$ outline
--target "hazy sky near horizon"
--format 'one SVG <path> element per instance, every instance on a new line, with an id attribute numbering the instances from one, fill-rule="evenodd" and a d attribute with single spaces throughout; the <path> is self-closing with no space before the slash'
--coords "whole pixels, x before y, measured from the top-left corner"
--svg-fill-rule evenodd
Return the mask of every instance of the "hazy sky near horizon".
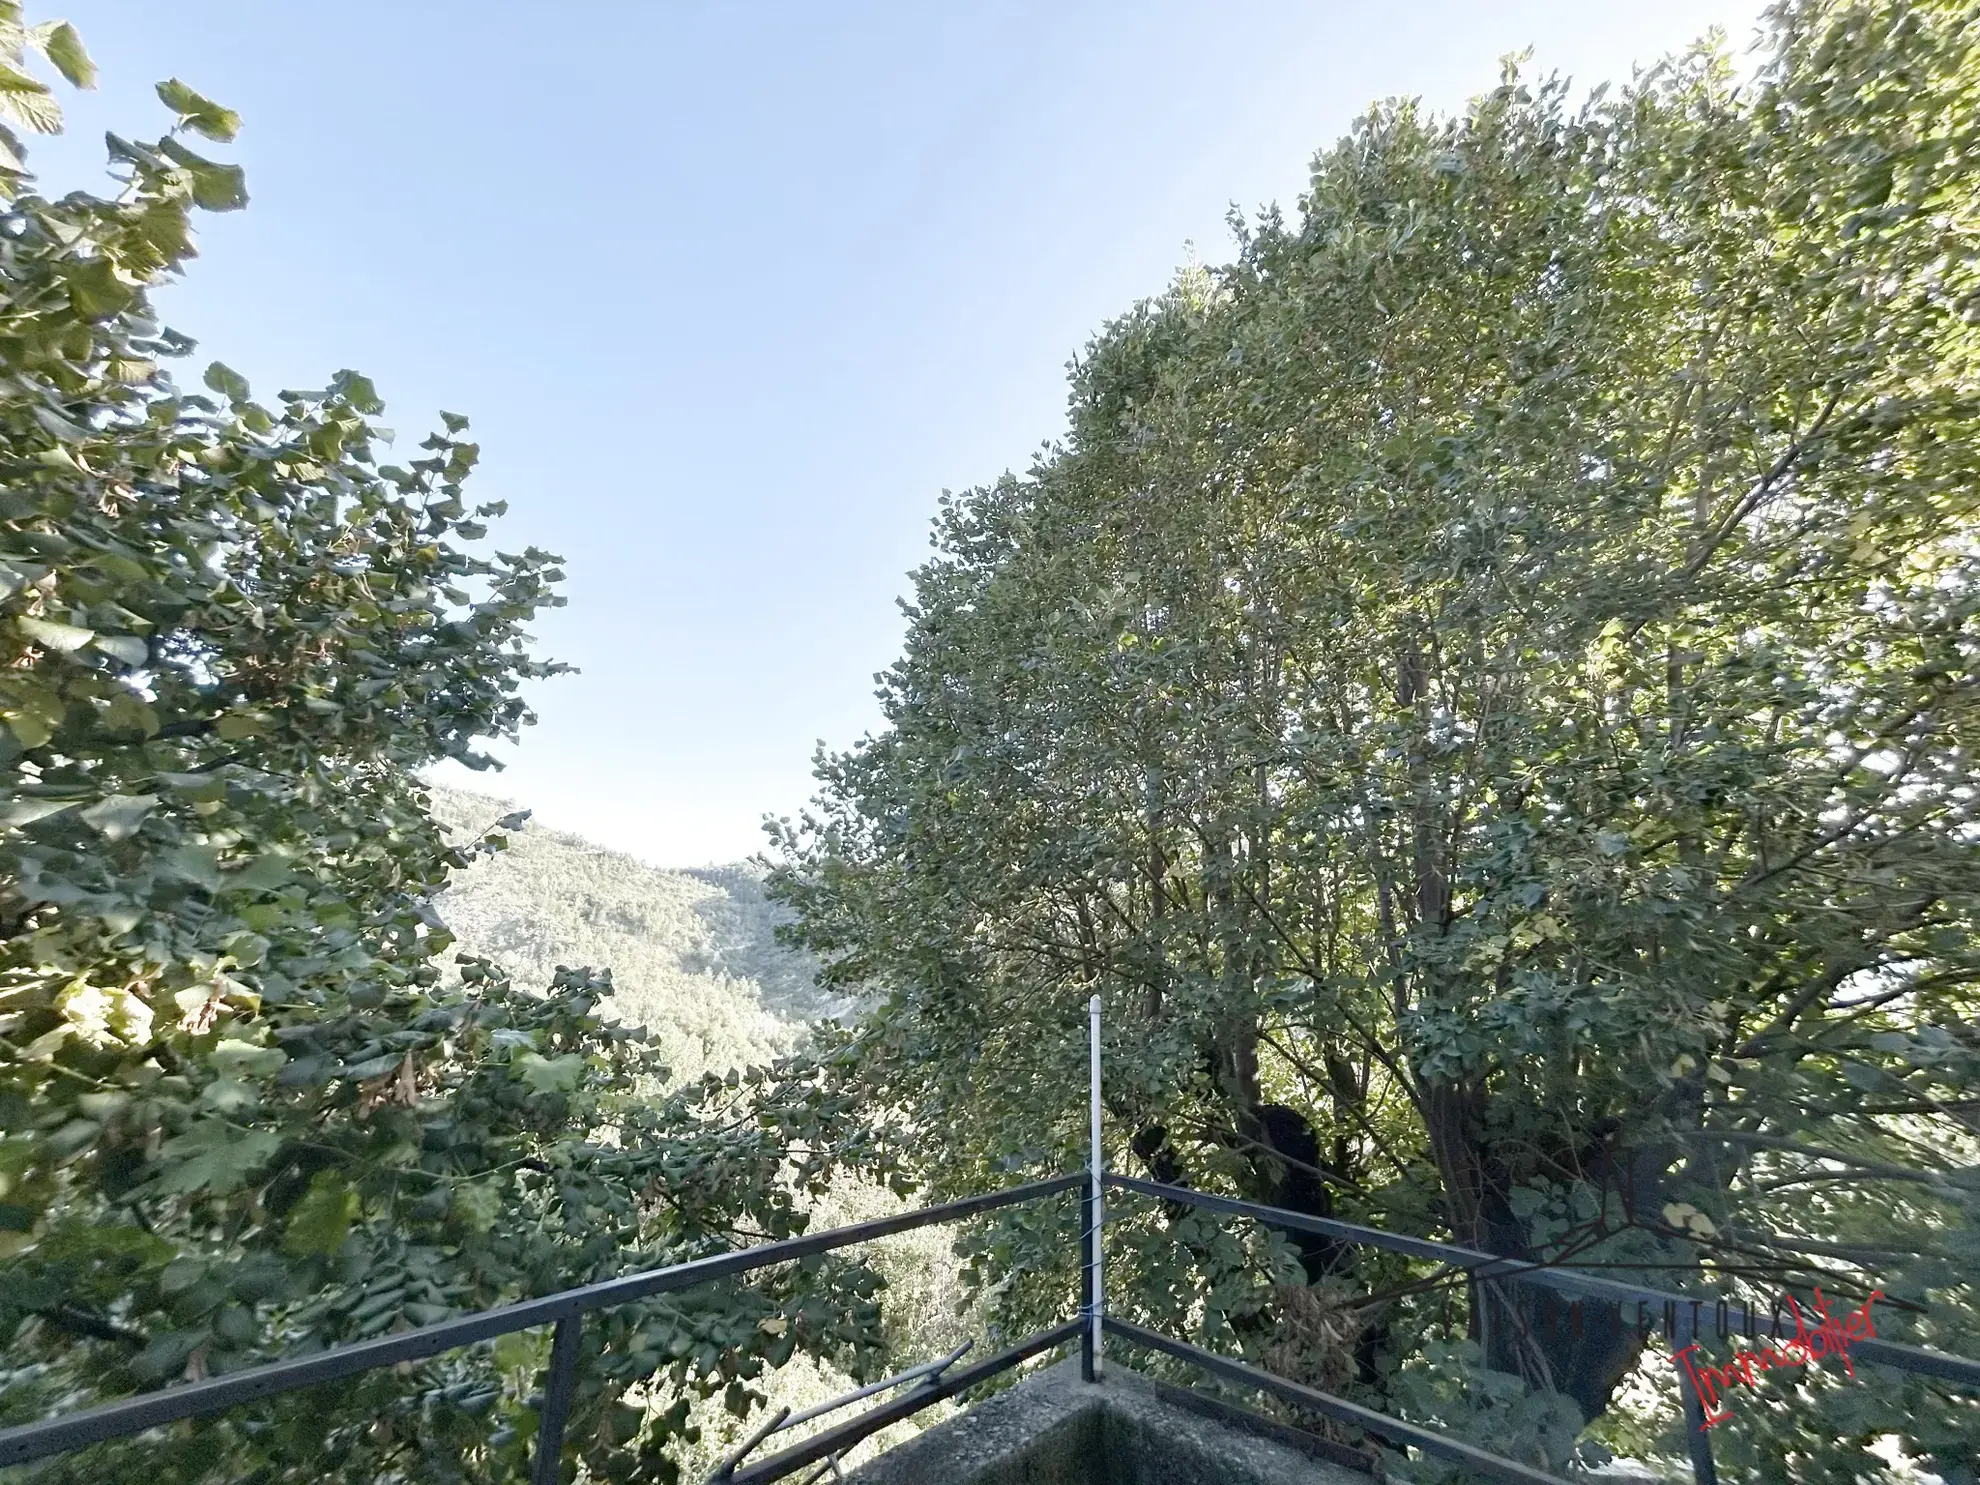
<path id="1" fill-rule="evenodd" d="M 150 86 L 173 74 L 244 115 L 237 147 L 253 200 L 246 212 L 204 219 L 201 259 L 159 298 L 169 324 L 201 341 L 187 379 L 218 357 L 270 394 L 353 366 L 375 379 L 406 451 L 445 408 L 470 415 L 484 458 L 471 493 L 511 503 L 495 543 L 543 546 L 567 558 L 569 605 L 539 622 L 540 651 L 582 668 L 531 693 L 540 718 L 498 775 L 444 777 L 530 805 L 542 821 L 670 866 L 734 859 L 759 848 L 763 813 L 794 814 L 809 794 L 813 743 L 845 747 L 878 723 L 872 676 L 896 655 L 908 570 L 923 558 L 936 497 L 1023 467 L 1063 426 L 1064 365 L 1104 321 L 1164 286 L 1188 250 L 1222 261 L 1230 206 L 1293 205 L 1310 159 L 1375 98 L 1413 94 L 1446 111 L 1496 83 L 1500 56 L 1524 48 L 1583 87 L 1628 73 L 1719 25 L 1743 51 L 1760 14 L 1755 0 L 1393 0 L 1389 3 L 728 4 L 285 3 L 71 0 L 29 11 L 74 20 L 103 73 L 99 93 L 63 95 L 71 133 L 31 151 L 45 191 L 95 185 L 103 130 L 154 138 L 169 123 Z"/>

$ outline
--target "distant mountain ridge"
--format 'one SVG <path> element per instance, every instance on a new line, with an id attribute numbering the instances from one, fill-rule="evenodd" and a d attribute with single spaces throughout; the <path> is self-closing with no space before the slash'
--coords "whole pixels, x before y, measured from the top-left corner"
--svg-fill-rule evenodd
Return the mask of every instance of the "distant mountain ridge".
<path id="1" fill-rule="evenodd" d="M 611 969 L 618 1018 L 653 1032 L 677 1077 L 685 1079 L 772 1059 L 796 1049 L 811 1021 L 846 1015 L 854 1002 L 817 987 L 810 958 L 776 943 L 773 933 L 783 914 L 765 895 L 760 870 L 746 863 L 678 871 L 653 867 L 631 856 L 531 823 L 510 834 L 508 849 L 458 875 L 435 904 L 465 952 L 490 958 L 526 986 L 547 986 L 557 965 Z M 477 836 L 518 807 L 510 802 L 454 789 L 433 787 L 434 815 L 456 840 Z"/>
<path id="2" fill-rule="evenodd" d="M 659 868 L 572 835 L 529 824 L 509 834 L 509 848 L 461 872 L 435 904 L 457 938 L 459 950 L 494 960 L 525 986 L 547 987 L 558 964 L 612 969 L 618 1018 L 651 1031 L 679 1081 L 771 1059 L 799 1047 L 812 1021 L 849 1016 L 858 1002 L 817 987 L 811 958 L 775 943 L 774 930 L 785 915 L 765 896 L 761 871 L 747 863 L 679 871 Z M 932 1227 L 882 1240 L 867 1251 L 887 1280 L 887 1343 L 903 1365 L 941 1354 L 976 1334 L 981 1320 L 969 1311 L 949 1230 Z M 802 1409 L 842 1395 L 857 1383 L 837 1367 L 800 1355 L 763 1381 L 772 1403 Z M 896 1214 L 905 1203 L 882 1186 L 842 1176 L 828 1193 L 811 1201 L 813 1223 L 820 1229 Z M 751 1428 L 722 1408 L 719 1395 L 695 1407 L 703 1438 L 680 1459 L 685 1479 L 705 1479 Z M 431 786 L 434 815 L 457 842 L 479 836 L 517 805 L 465 791 Z M 844 1459 L 846 1468 L 955 1411 L 945 1403 L 857 1445 Z"/>

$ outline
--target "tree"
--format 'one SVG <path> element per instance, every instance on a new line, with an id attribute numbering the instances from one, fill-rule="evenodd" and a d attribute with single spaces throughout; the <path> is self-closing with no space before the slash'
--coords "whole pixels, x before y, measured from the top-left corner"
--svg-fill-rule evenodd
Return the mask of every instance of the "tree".
<path id="1" fill-rule="evenodd" d="M 519 989 L 482 961 L 442 973 L 450 936 L 429 903 L 452 871 L 505 838 L 450 844 L 416 772 L 443 756 L 485 766 L 476 744 L 530 721 L 518 688 L 561 668 L 530 657 L 525 627 L 562 576 L 547 553 L 488 554 L 482 540 L 500 505 L 469 506 L 463 487 L 478 452 L 455 414 L 403 467 L 382 462 L 377 392 L 356 372 L 265 404 L 217 361 L 199 394 L 177 386 L 162 364 L 193 346 L 153 318 L 147 292 L 193 256 L 192 211 L 244 205 L 242 173 L 188 143 L 232 139 L 235 116 L 176 80 L 158 88 L 177 125 L 155 144 L 111 138 L 117 196 L 39 196 L 9 133 L 0 249 L 0 1165 L 0 1421 L 8 1422 L 796 1230 L 835 1157 L 820 1133 L 839 1110 L 821 1083 L 790 1066 L 774 1093 L 714 1079 L 662 1098 L 664 1073 L 644 1035 L 609 1018 L 610 975 L 566 969 L 543 994 Z M 521 1336 L 463 1353 L 41 1468 L 35 1478 L 320 1479 L 325 1456 L 363 1479 L 511 1479 L 525 1472 L 544 1343 Z M 595 1478 L 667 1479 L 690 1393 L 752 1406 L 751 1379 L 801 1345 L 821 1355 L 872 1354 L 874 1276 L 858 1264 L 817 1265 L 619 1311 L 589 1327 L 572 1442 Z M 0 9 L 0 42 L 13 60 L 0 102 L 35 129 L 58 124 L 49 91 L 22 69 L 36 47 L 78 85 L 93 73 L 72 29 L 26 28 L 12 5 Z"/>
<path id="2" fill-rule="evenodd" d="M 1297 222 L 1239 223 L 1240 256 L 1110 325 L 1074 370 L 1069 435 L 1028 473 L 944 502 L 876 737 L 820 763 L 816 813 L 774 830 L 799 937 L 844 981 L 885 986 L 886 1004 L 847 1047 L 872 1106 L 914 1131 L 938 1187 L 1006 1166 L 1063 1167 L 1079 1143 L 1080 1004 L 1104 996 L 1115 1162 L 1320 1213 L 1338 1212 L 1526 1258 L 1639 1263 L 1702 1294 L 1885 1290 L 1894 1330 L 1971 1355 L 1980 1336 L 1975 908 L 1976 514 L 1980 490 L 1980 53 L 1965 5 L 1798 0 L 1770 12 L 1768 62 L 1746 87 L 1705 47 L 1574 108 L 1562 84 L 1507 79 L 1456 120 L 1386 104 L 1316 162 Z M 1287 1357 L 1328 1326 L 1355 1384 L 1381 1403 L 1433 1417 L 1485 1406 L 1474 1435 L 1555 1460 L 1591 1418 L 1612 1441 L 1677 1449 L 1677 1433 L 1608 1410 L 1625 1375 L 1671 1376 L 1634 1330 L 1598 1313 L 1573 1334 L 1516 1286 L 1465 1295 L 1462 1342 L 1440 1342 L 1440 1298 L 1420 1271 L 1309 1242 L 1287 1287 L 1284 1250 L 1214 1246 L 1201 1222 L 1177 1219 L 1185 1269 L 1148 1212 L 1123 1225 L 1120 1304 L 1167 1319 L 1201 1297 L 1210 1334 Z M 1879 1468 L 1860 1451 L 1888 1431 L 1949 1476 L 1974 1467 L 1975 1405 L 1916 1381 L 1860 1377 L 1843 1393 L 1819 1377 L 1754 1395 L 1720 1446 L 1742 1479 L 1846 1480 Z M 1014 1306 L 1045 1307 L 1065 1272 L 1020 1234 L 986 1255 Z"/>

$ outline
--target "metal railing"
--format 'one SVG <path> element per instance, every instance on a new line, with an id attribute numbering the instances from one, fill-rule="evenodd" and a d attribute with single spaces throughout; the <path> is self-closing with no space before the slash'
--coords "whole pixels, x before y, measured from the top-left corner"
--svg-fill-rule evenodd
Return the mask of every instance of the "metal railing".
<path id="1" fill-rule="evenodd" d="M 1076 1319 L 1034 1335 L 1012 1347 L 973 1366 L 949 1373 L 937 1384 L 925 1385 L 889 1402 L 864 1411 L 856 1417 L 745 1468 L 736 1468 L 729 1477 L 736 1485 L 758 1485 L 781 1478 L 809 1464 L 835 1459 L 866 1437 L 937 1402 L 945 1400 L 1054 1347 L 1080 1337 L 1083 1321 Z"/>
<path id="2" fill-rule="evenodd" d="M 1122 1175 L 1107 1174 L 1107 1186 L 1223 1213 L 1253 1217 L 1272 1227 L 1309 1233 L 1436 1261 L 1464 1271 L 1471 1281 L 1505 1280 L 1536 1285 L 1614 1305 L 1633 1314 L 1635 1328 L 1648 1331 L 1661 1325 L 1668 1336 L 1683 1333 L 1695 1338 L 1715 1327 L 1720 1335 L 1793 1336 L 1793 1327 L 1742 1302 L 1716 1301 L 1585 1273 L 1568 1267 L 1510 1258 L 1459 1246 Z M 1852 1338 L 1850 1351 L 1864 1359 L 1980 1389 L 1980 1362 L 1874 1337 Z"/>
<path id="3" fill-rule="evenodd" d="M 575 1387 L 581 1330 L 586 1314 L 935 1224 L 958 1221 L 1080 1189 L 1083 1208 L 1080 1303 L 1077 1317 L 964 1368 L 960 1351 L 844 1396 L 793 1420 L 786 1411 L 766 1422 L 716 1473 L 730 1485 L 762 1485 L 819 1462 L 834 1462 L 853 1445 L 891 1424 L 1076 1339 L 1085 1381 L 1101 1380 L 1103 1334 L 1187 1362 L 1221 1379 L 1276 1396 L 1400 1446 L 1417 1449 L 1517 1485 L 1566 1485 L 1543 1470 L 1106 1314 L 1102 1278 L 1103 1197 L 1107 1188 L 1435 1262 L 1462 1273 L 1468 1282 L 1535 1285 L 1615 1308 L 1619 1327 L 1627 1309 L 1638 1332 L 1655 1332 L 1659 1318 L 1676 1351 L 1716 1325 L 1720 1334 L 1791 1335 L 1772 1314 L 1578 1271 L 1105 1171 L 1101 1153 L 1098 996 L 1091 1010 L 1090 1156 L 1087 1170 L 888 1217 L 605 1281 L 0 1431 L 0 1466 L 20 1464 L 226 1410 L 243 1403 L 435 1355 L 525 1329 L 554 1326 L 547 1383 L 538 1414 L 532 1485 L 556 1485 Z M 1850 1342 L 1858 1358 L 1980 1390 L 1980 1362 L 1865 1335 Z M 748 1464 L 746 1457 L 776 1432 L 891 1388 L 899 1394 L 809 1438 Z M 1717 1485 L 1701 1398 L 1681 1384 L 1695 1485 Z"/>
<path id="4" fill-rule="evenodd" d="M 685 1289 L 929 1225 L 960 1220 L 1089 1186 L 1084 1173 L 1058 1177 L 853 1225 L 603 1281 L 378 1338 L 141 1395 L 0 1431 L 0 1466 L 15 1465 L 138 1434 L 163 1425 L 225 1411 L 240 1404 L 435 1355 L 519 1331 L 554 1326 L 548 1381 L 540 1409 L 532 1485 L 557 1485 L 565 1427 L 574 1393 L 581 1326 L 588 1312 Z M 1009 1367 L 1069 1337 L 1072 1327 L 1059 1327 L 947 1379 L 945 1395 Z M 938 1400 L 922 1387 L 913 1395 L 921 1407 Z M 757 1469 L 747 1479 L 771 1479 Z"/>
<path id="5" fill-rule="evenodd" d="M 1793 1337 L 1796 1328 L 1745 1304 L 1710 1300 L 1554 1266 L 1176 1186 L 1109 1173 L 1103 1184 L 1115 1189 L 1229 1215 L 1251 1218 L 1270 1228 L 1306 1233 L 1434 1261 L 1464 1273 L 1467 1281 L 1531 1284 L 1617 1308 L 1618 1323 L 1648 1334 L 1661 1327 L 1676 1352 L 1715 1329 L 1721 1334 Z M 1400 1421 L 1335 1395 L 1312 1389 L 1143 1328 L 1108 1318 L 1107 1332 L 1189 1362 L 1226 1379 L 1271 1393 L 1393 1441 L 1458 1462 L 1480 1472 L 1529 1485 L 1558 1478 L 1428 1429 Z M 1980 1392 L 1980 1362 L 1880 1338 L 1851 1339 L 1850 1352 L 1859 1359 L 1917 1373 Z M 1688 1447 L 1696 1485 L 1717 1485 L 1702 1401 L 1691 1386 L 1681 1381 Z"/>
<path id="6" fill-rule="evenodd" d="M 1642 1331 L 1662 1327 L 1677 1346 L 1705 1333 L 1792 1334 L 1769 1314 L 1614 1279 L 1134 1177 L 1088 1170 L 827 1231 L 604 1281 L 379 1338 L 142 1395 L 0 1431 L 0 1466 L 22 1464 L 289 1392 L 547 1325 L 554 1327 L 548 1380 L 542 1400 L 532 1474 L 534 1485 L 555 1485 L 574 1391 L 581 1325 L 585 1314 L 935 1224 L 957 1221 L 1079 1190 L 1088 1220 L 1082 1224 L 1082 1299 L 1078 1316 L 964 1368 L 959 1352 L 847 1395 L 796 1420 L 783 1414 L 758 1431 L 717 1474 L 734 1485 L 766 1485 L 811 1465 L 835 1459 L 872 1434 L 1063 1344 L 1080 1343 L 1083 1376 L 1096 1381 L 1101 1371 L 1100 1333 L 1189 1363 L 1216 1377 L 1275 1396 L 1389 1441 L 1519 1485 L 1563 1485 L 1556 1476 L 1447 1435 L 1105 1314 L 1098 1293 L 1100 1192 L 1105 1188 L 1258 1221 L 1268 1227 L 1370 1246 L 1462 1270 L 1468 1280 L 1539 1285 L 1631 1313 Z M 1851 1343 L 1856 1357 L 1980 1390 L 1980 1362 L 1866 1336 Z M 745 1464 L 747 1454 L 781 1429 L 898 1385 L 900 1395 L 773 1454 Z M 1711 1485 L 1715 1478 L 1698 1416 L 1687 1419 L 1698 1485 Z M 1698 1410 L 1687 1389 L 1687 1414 Z"/>
<path id="7" fill-rule="evenodd" d="M 1352 1425 L 1398 1445 L 1410 1446 L 1482 1472 L 1525 1485 L 1565 1485 L 1559 1478 L 1423 1426 L 1411 1424 L 1366 1407 L 1189 1344 L 1175 1340 L 1156 1331 L 1109 1317 L 1103 1321 L 1106 1332 L 1143 1348 L 1162 1352 L 1240 1385 L 1267 1392 Z"/>

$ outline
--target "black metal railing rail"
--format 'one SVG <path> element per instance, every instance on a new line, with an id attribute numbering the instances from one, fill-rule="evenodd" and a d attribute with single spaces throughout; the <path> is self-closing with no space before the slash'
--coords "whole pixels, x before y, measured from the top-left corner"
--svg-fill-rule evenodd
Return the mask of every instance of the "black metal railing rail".
<path id="1" fill-rule="evenodd" d="M 777 1453 L 744 1464 L 751 1450 L 794 1420 L 781 1414 L 763 1427 L 717 1474 L 732 1485 L 766 1485 L 813 1464 L 835 1460 L 863 1438 L 1063 1344 L 1080 1342 L 1083 1377 L 1099 1376 L 1098 1331 L 1186 1362 L 1224 1381 L 1271 1394 L 1386 1440 L 1519 1485 L 1566 1485 L 1556 1476 L 1430 1428 L 1413 1424 L 1137 1325 L 1104 1316 L 1099 1286 L 1101 1189 L 1108 1188 L 1436 1262 L 1462 1272 L 1468 1281 L 1532 1284 L 1633 1312 L 1638 1329 L 1653 1330 L 1660 1319 L 1675 1346 L 1707 1333 L 1792 1334 L 1773 1314 L 1610 1278 L 1128 1176 L 1088 1170 L 870 1221 L 609 1280 L 386 1336 L 142 1395 L 0 1432 L 0 1466 L 20 1464 L 227 1409 L 267 1397 L 442 1353 L 524 1329 L 555 1327 L 532 1467 L 533 1485 L 556 1485 L 574 1388 L 581 1327 L 587 1312 L 688 1288 L 921 1227 L 961 1220 L 1080 1189 L 1086 1210 L 1079 1316 L 965 1368 L 958 1352 L 813 1410 L 820 1414 L 912 1380 L 897 1396 Z M 1856 1357 L 1980 1390 L 1980 1362 L 1869 1336 L 1850 1342 Z M 1683 1387 L 1696 1485 L 1717 1485 L 1696 1396 Z"/>
<path id="2" fill-rule="evenodd" d="M 1704 1299 L 1590 1274 L 1572 1268 L 1509 1258 L 1452 1244 L 1391 1233 L 1384 1230 L 1110 1173 L 1105 1180 L 1109 1187 L 1228 1214 L 1252 1217 L 1272 1227 L 1291 1229 L 1436 1261 L 1465 1272 L 1467 1279 L 1482 1281 L 1500 1279 L 1532 1284 L 1613 1305 L 1633 1317 L 1635 1328 L 1649 1330 L 1661 1325 L 1668 1336 L 1680 1331 L 1701 1338 L 1712 1328 L 1720 1335 L 1793 1336 L 1796 1331 L 1773 1313 L 1759 1311 L 1746 1304 Z M 1980 1389 L 1980 1362 L 1874 1337 L 1850 1340 L 1850 1352 L 1856 1357 Z"/>
<path id="3" fill-rule="evenodd" d="M 1108 1317 L 1102 1321 L 1106 1332 L 1140 1347 L 1162 1352 L 1240 1385 L 1267 1392 L 1352 1425 L 1398 1445 L 1409 1446 L 1518 1485 L 1567 1485 L 1558 1477 L 1453 1438 L 1433 1429 L 1408 1423 L 1366 1407 L 1127 1322 Z"/>
<path id="4" fill-rule="evenodd" d="M 224 1411 L 243 1403 L 435 1355 L 522 1330 L 554 1325 L 548 1382 L 540 1412 L 533 1485 L 556 1485 L 566 1423 L 575 1383 L 580 1330 L 585 1313 L 688 1288 L 926 1226 L 962 1219 L 1088 1187 L 1088 1177 L 1080 1172 L 863 1223 L 712 1256 L 671 1267 L 619 1277 L 378 1338 L 125 1399 L 0 1431 L 0 1466 L 15 1465 L 144 1432 L 163 1425 Z M 973 1382 L 994 1374 L 993 1361 L 1011 1366 L 1065 1337 L 1049 1332 L 997 1357 L 968 1369 Z M 924 1387 L 913 1395 L 922 1407 L 937 1400 Z"/>
<path id="5" fill-rule="evenodd" d="M 891 1401 L 866 1410 L 846 1422 L 748 1466 L 736 1468 L 726 1477 L 736 1485 L 759 1485 L 782 1478 L 807 1465 L 836 1458 L 866 1437 L 927 1407 L 966 1390 L 1056 1346 L 1081 1338 L 1084 1320 L 1075 1319 L 1032 1336 L 1017 1345 L 971 1366 L 954 1370 L 932 1385 L 923 1385 Z"/>
<path id="6" fill-rule="evenodd" d="M 1616 1307 L 1620 1324 L 1626 1312 L 1637 1330 L 1652 1332 L 1661 1324 L 1675 1351 L 1708 1333 L 1792 1336 L 1798 1332 L 1772 1314 L 1727 1301 L 1714 1301 L 1551 1265 L 1503 1257 L 1483 1251 L 1109 1172 L 1103 1180 L 1106 1187 L 1229 1215 L 1252 1218 L 1271 1228 L 1302 1232 L 1431 1260 L 1463 1272 L 1468 1281 L 1532 1284 Z M 1234 1381 L 1268 1391 L 1391 1440 L 1468 1464 L 1471 1468 L 1509 1480 L 1533 1482 L 1555 1478 L 1435 1432 L 1408 1425 L 1334 1395 L 1310 1389 L 1153 1332 L 1108 1319 L 1107 1329 L 1137 1344 L 1160 1350 Z M 1849 1349 L 1856 1358 L 1929 1376 L 1980 1392 L 1980 1362 L 1875 1337 L 1851 1338 Z M 1695 1485 L 1718 1485 L 1701 1401 L 1691 1387 L 1681 1384 Z"/>

